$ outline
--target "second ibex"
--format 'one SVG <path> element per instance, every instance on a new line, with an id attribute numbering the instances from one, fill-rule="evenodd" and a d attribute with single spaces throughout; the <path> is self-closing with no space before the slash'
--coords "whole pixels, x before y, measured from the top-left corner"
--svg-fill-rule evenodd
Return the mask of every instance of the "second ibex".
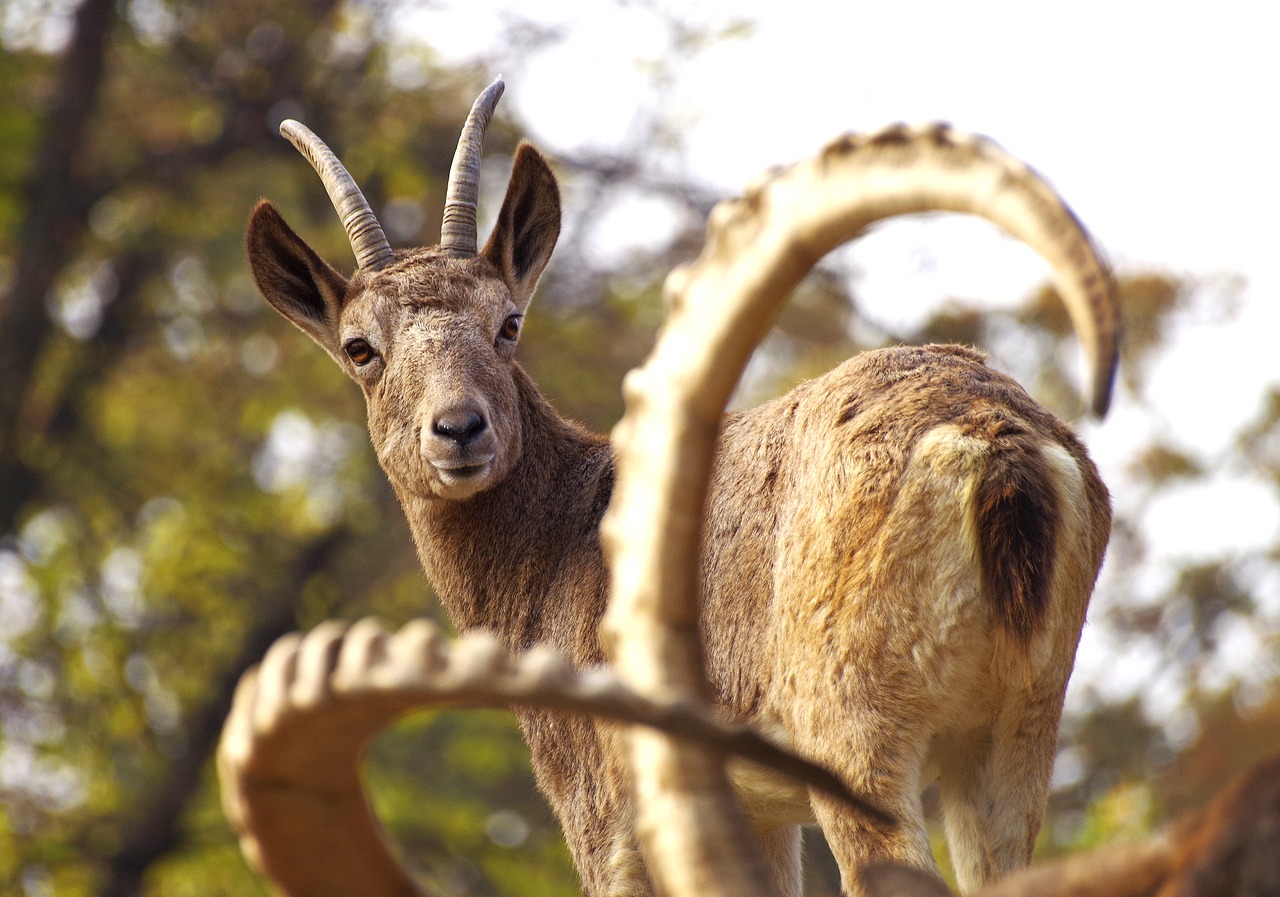
<path id="1" fill-rule="evenodd" d="M 749 722 L 830 769 L 901 822 L 887 828 L 834 801 L 763 773 L 742 773 L 734 780 L 783 895 L 800 893 L 800 824 L 819 822 L 852 890 L 857 865 L 886 858 L 936 870 L 923 818 L 921 790 L 937 779 L 952 857 L 962 888 L 971 889 L 1028 862 L 1043 813 L 1066 683 L 1110 528 L 1109 496 L 1076 436 L 975 352 L 950 345 L 868 352 L 766 405 L 724 418 L 708 503 L 702 584 L 706 668 L 724 715 Z M 534 148 L 521 146 L 494 231 L 482 248 L 477 244 L 475 211 L 482 134 L 502 89 L 500 81 L 478 98 L 455 155 L 440 246 L 393 251 L 354 181 L 321 141 L 296 122 L 282 128 L 317 169 L 346 226 L 359 267 L 349 279 L 318 257 L 266 201 L 254 211 L 247 235 L 252 270 L 265 299 L 324 348 L 364 391 L 373 446 L 404 507 L 427 575 L 459 629 L 490 628 L 513 649 L 548 642 L 582 667 L 602 662 L 598 631 L 608 585 L 598 529 L 615 481 L 610 442 L 560 418 L 514 358 L 523 318 L 560 232 L 559 190 L 552 171 Z M 936 126 L 841 140 L 821 159 L 846 185 L 798 200 L 868 221 L 937 207 L 986 216 L 1022 237 L 1053 262 L 1091 363 L 1093 409 L 1105 410 L 1115 365 L 1117 323 L 1108 273 L 1073 215 L 1034 173 L 989 143 Z M 588 895 L 641 894 L 652 889 L 634 840 L 634 813 L 613 727 L 528 708 L 519 712 L 539 785 L 560 819 Z"/>

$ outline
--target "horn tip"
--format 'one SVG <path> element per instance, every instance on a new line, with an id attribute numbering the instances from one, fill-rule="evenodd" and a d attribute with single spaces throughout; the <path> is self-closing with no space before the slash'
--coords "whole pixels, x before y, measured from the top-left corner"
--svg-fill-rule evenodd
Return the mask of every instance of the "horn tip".
<path id="1" fill-rule="evenodd" d="M 279 126 L 279 132 L 284 138 L 292 140 L 297 135 L 305 134 L 308 130 L 305 125 L 294 119 L 284 119 Z"/>
<path id="2" fill-rule="evenodd" d="M 1102 378 L 1092 391 L 1090 407 L 1093 417 L 1097 420 L 1101 420 L 1106 417 L 1112 403 L 1114 374 L 1114 369 L 1109 377 Z"/>

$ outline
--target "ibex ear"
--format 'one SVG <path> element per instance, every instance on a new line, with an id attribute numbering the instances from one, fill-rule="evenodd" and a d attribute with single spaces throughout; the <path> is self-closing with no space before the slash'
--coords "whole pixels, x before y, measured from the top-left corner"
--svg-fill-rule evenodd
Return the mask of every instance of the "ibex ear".
<path id="1" fill-rule="evenodd" d="M 260 291 L 269 304 L 311 337 L 332 355 L 338 355 L 338 319 L 347 291 L 348 280 L 317 255 L 287 224 L 272 204 L 266 200 L 260 201 L 251 215 L 246 236 L 247 250 L 252 274 Z"/>
<path id="2" fill-rule="evenodd" d="M 555 176 L 541 154 L 529 144 L 522 144 L 516 152 L 511 179 L 497 222 L 481 254 L 501 271 L 517 307 L 523 313 L 528 305 L 538 281 L 550 258 L 559 234 L 561 221 L 559 191 Z"/>

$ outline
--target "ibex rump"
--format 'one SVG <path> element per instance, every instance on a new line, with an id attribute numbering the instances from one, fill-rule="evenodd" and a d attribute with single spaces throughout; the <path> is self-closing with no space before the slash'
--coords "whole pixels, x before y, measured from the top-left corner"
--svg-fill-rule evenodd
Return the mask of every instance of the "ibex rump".
<path id="1" fill-rule="evenodd" d="M 948 835 L 961 885 L 969 889 L 1028 861 L 1043 810 L 1067 677 L 1111 524 L 1107 493 L 1075 435 L 973 350 L 931 345 L 866 353 L 772 402 L 724 419 L 705 527 L 702 624 L 708 674 L 725 715 L 752 722 L 827 767 L 901 821 L 892 830 L 765 774 L 742 769 L 736 781 L 782 894 L 799 894 L 799 823 L 819 821 L 852 890 L 856 865 L 887 858 L 935 870 L 922 816 L 920 791 L 939 776 Z M 615 479 L 610 442 L 560 418 L 513 357 L 521 322 L 559 234 L 560 212 L 556 179 L 535 149 L 521 146 L 494 233 L 477 248 L 474 208 L 481 136 L 501 89 L 498 83 L 478 99 L 454 160 L 442 244 L 432 249 L 393 252 L 355 184 L 319 140 L 294 122 L 285 132 L 317 167 L 348 231 L 360 267 L 349 280 L 319 258 L 265 201 L 254 211 L 247 236 L 253 274 L 266 300 L 328 351 L 364 391 L 374 448 L 404 507 L 427 575 L 459 629 L 490 628 L 513 649 L 548 642 L 580 666 L 602 662 L 597 631 L 608 585 L 598 531 Z M 634 815 L 612 727 L 546 711 L 519 711 L 538 782 L 562 823 L 587 894 L 645 893 L 650 886 L 634 842 Z M 996 202 L 1022 192 L 1045 221 L 1039 247 L 1089 284 L 1088 303 L 1071 307 L 1098 368 L 1095 406 L 1104 407 L 1116 334 L 1104 272 L 1071 214 L 1033 175 L 987 145 L 966 143 L 942 128 L 913 133 L 898 128 L 866 144 L 834 145 L 828 153 L 862 153 L 911 192 L 912 170 L 893 154 L 902 148 L 919 168 L 944 181 L 966 165 L 1001 184 Z M 929 190 L 878 216 L 929 204 Z"/>

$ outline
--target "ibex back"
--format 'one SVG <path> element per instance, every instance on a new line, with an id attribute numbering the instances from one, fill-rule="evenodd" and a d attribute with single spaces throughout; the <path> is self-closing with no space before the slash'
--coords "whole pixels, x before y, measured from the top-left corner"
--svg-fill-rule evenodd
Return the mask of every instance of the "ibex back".
<path id="1" fill-rule="evenodd" d="M 1066 682 L 1111 523 L 1107 492 L 1075 435 L 975 352 L 950 345 L 869 352 L 761 407 L 725 418 L 709 499 L 703 566 L 703 632 L 708 672 L 724 715 L 749 721 L 830 768 L 901 821 L 890 829 L 766 774 L 742 768 L 734 778 L 783 894 L 800 893 L 800 824 L 817 820 L 831 845 L 850 890 L 856 865 L 886 857 L 936 871 L 922 815 L 921 791 L 938 778 L 953 863 L 966 890 L 1028 862 L 1043 812 Z M 255 210 L 247 234 L 253 273 L 266 300 L 326 349 L 364 391 L 373 446 L 405 509 L 425 571 L 459 629 L 489 627 L 514 648 L 549 642 L 581 666 L 602 661 L 597 631 L 608 588 L 598 529 L 614 484 L 614 462 L 609 441 L 559 417 L 514 358 L 523 318 L 559 234 L 560 210 L 556 180 L 540 154 L 521 146 L 495 229 L 482 249 L 476 244 L 475 205 L 481 135 L 502 87 L 498 82 L 477 100 L 453 163 L 442 243 L 432 249 L 392 250 L 353 180 L 319 140 L 295 122 L 283 128 L 319 171 L 348 231 L 360 267 L 349 279 L 321 260 L 266 201 Z M 652 889 L 635 844 L 634 815 L 612 727 L 531 709 L 520 714 L 539 784 L 560 819 L 588 895 L 643 894 Z M 1114 363 L 1115 321 L 1106 274 L 1070 213 L 1034 175 L 990 146 L 936 128 L 912 133 L 902 129 L 828 152 L 864 152 L 870 170 L 886 166 L 909 198 L 881 215 L 928 206 L 935 190 L 916 196 L 911 184 L 969 169 L 988 177 L 1006 194 L 1031 194 L 1043 220 L 1042 252 L 1081 267 L 1092 292 L 1071 307 L 1095 366 L 1095 408 L 1104 408 Z M 874 149 L 909 149 L 910 165 Z"/>

